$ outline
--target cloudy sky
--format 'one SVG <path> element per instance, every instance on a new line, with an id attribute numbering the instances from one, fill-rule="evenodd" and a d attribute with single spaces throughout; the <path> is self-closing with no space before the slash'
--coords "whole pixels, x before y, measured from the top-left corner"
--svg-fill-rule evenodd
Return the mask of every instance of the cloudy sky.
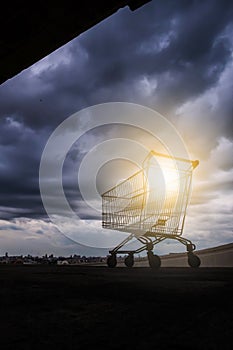
<path id="1" fill-rule="evenodd" d="M 188 211 L 184 235 L 193 240 L 199 249 L 233 242 L 232 212 L 233 144 L 233 3 L 227 0 L 187 1 L 151 1 L 132 13 L 127 6 L 0 86 L 0 253 L 41 255 L 47 253 L 58 255 L 80 254 L 93 255 L 106 254 L 107 250 L 82 246 L 63 235 L 47 215 L 42 203 L 39 185 L 39 168 L 43 150 L 52 132 L 71 115 L 85 108 L 98 104 L 113 102 L 129 102 L 148 107 L 156 111 L 173 124 L 185 142 L 192 158 L 201 160 L 194 174 L 192 199 Z M 102 240 L 107 240 L 106 246 L 117 244 L 119 237 L 113 233 L 112 240 L 103 232 L 99 215 L 86 206 L 78 188 L 74 188 L 74 170 L 83 157 L 94 147 L 112 137 L 132 134 L 135 140 L 138 132 L 110 125 L 96 128 L 82 136 L 70 151 L 64 164 L 64 189 L 71 206 L 80 212 L 82 218 L 77 226 L 77 231 L 88 237 L 95 235 L 96 247 L 101 247 Z M 184 250 L 182 246 L 168 242 L 157 249 L 159 253 Z M 90 174 L 86 173 L 87 184 Z"/>

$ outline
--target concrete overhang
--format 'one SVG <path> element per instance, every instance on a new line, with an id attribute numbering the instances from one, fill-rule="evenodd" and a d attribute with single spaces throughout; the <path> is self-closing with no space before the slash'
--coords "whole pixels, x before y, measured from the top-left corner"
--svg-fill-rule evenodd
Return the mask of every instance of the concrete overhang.
<path id="1" fill-rule="evenodd" d="M 0 21 L 0 84 L 13 77 L 22 71 L 67 43 L 79 35 L 113 14 L 121 8 L 128 6 L 133 11 L 152 0 L 99 0 L 94 2 L 86 1 L 48 1 L 26 2 L 18 1 L 4 3 L 1 10 Z"/>

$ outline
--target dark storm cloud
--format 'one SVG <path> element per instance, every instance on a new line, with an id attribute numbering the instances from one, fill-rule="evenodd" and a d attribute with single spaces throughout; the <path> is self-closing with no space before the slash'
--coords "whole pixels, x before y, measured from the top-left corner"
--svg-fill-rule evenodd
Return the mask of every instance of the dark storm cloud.
<path id="1" fill-rule="evenodd" d="M 40 198 L 38 183 L 38 170 L 42 147 L 41 143 L 45 137 L 44 134 L 39 135 L 33 130 L 27 127 L 21 122 L 15 121 L 13 117 L 8 117 L 1 120 L 0 139 L 0 169 L 1 167 L 0 176 L 1 214 L 1 218 L 8 218 L 26 215 L 37 215 L 44 212 Z"/>
<path id="2" fill-rule="evenodd" d="M 233 13 L 233 4 L 229 1 L 165 1 L 161 2 L 153 1 L 142 8 L 134 12 L 124 9 L 91 29 L 67 45 L 54 53 L 51 66 L 35 75 L 29 70 L 8 82 L 2 85 L 1 102 L 1 115 L 15 114 L 24 119 L 27 125 L 35 127 L 53 126 L 58 125 L 60 121 L 81 108 L 92 104 L 109 101 L 133 99 L 136 103 L 140 98 L 140 94 L 131 95 L 133 85 L 143 76 L 157 76 L 159 83 L 157 94 L 158 105 L 165 110 L 166 101 L 173 105 L 181 103 L 188 97 L 199 94 L 211 85 L 215 83 L 230 57 L 228 39 L 219 37 L 231 20 Z M 171 79 L 166 79 L 163 74 L 170 74 Z M 153 98 L 148 102 L 153 105 Z"/>
<path id="3" fill-rule="evenodd" d="M 1 164 L 0 182 L 1 206 L 9 209 L 8 215 L 18 215 L 9 208 L 22 208 L 28 210 L 27 215 L 43 215 L 44 211 L 41 204 L 38 183 L 38 172 L 41 153 L 51 131 L 70 115 L 83 108 L 98 103 L 114 101 L 130 101 L 150 106 L 169 116 L 179 106 L 187 100 L 194 98 L 214 86 L 231 58 L 230 35 L 225 34 L 231 23 L 233 14 L 233 3 L 229 1 L 171 1 L 153 1 L 134 12 L 124 9 L 94 27 L 34 66 L 0 86 L 0 137 Z M 223 102 L 218 105 L 216 114 L 222 113 L 222 131 L 229 137 L 233 104 L 231 91 L 223 94 Z M 156 80 L 156 88 L 146 95 L 143 79 L 147 79 L 150 85 L 152 79 Z M 79 193 L 75 193 L 77 200 Z M 19 209 L 18 216 L 22 215 Z"/>
<path id="4" fill-rule="evenodd" d="M 3 226 L 5 225 L 1 225 L 0 230 L 9 230 L 7 229 L 18 231 L 22 231 L 22 228 L 14 225 L 9 225 Z"/>
<path id="5" fill-rule="evenodd" d="M 79 42 L 88 54 L 87 87 L 90 81 L 91 90 L 89 96 L 93 95 L 94 101 L 105 101 L 106 95 L 108 99 L 112 100 L 116 98 L 125 100 L 129 97 L 135 102 L 141 99 L 140 94 L 131 94 L 133 86 L 143 76 L 149 77 L 154 76 L 158 78 L 158 85 L 156 102 L 158 106 L 167 112 L 166 107 L 170 103 L 173 108 L 187 99 L 199 94 L 216 82 L 219 76 L 229 59 L 231 53 L 227 38 L 217 39 L 231 19 L 232 9 L 229 2 L 211 1 L 207 2 L 182 2 L 176 2 L 174 10 L 174 2 L 153 3 L 148 5 L 146 12 L 140 10 L 134 14 L 124 11 L 118 20 L 117 15 L 108 26 L 108 20 L 96 30 L 92 30 L 81 37 Z M 155 96 L 147 102 L 153 105 Z"/>

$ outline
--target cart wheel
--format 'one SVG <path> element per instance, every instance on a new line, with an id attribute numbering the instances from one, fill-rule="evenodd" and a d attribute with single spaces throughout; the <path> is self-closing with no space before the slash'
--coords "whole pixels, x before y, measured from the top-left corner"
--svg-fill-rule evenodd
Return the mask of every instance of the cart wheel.
<path id="1" fill-rule="evenodd" d="M 114 254 L 110 255 L 107 259 L 107 263 L 108 267 L 112 268 L 116 267 L 117 263 L 116 255 Z"/>
<path id="2" fill-rule="evenodd" d="M 124 261 L 126 266 L 131 268 L 132 266 L 133 268 L 134 262 L 134 258 L 133 254 L 129 254 L 125 259 L 125 261 Z"/>
<path id="3" fill-rule="evenodd" d="M 161 260 L 159 256 L 154 254 L 152 251 L 150 251 L 147 253 L 148 257 L 149 264 L 151 268 L 159 268 L 161 265 Z"/>
<path id="4" fill-rule="evenodd" d="M 201 262 L 200 258 L 192 252 L 189 252 L 188 255 L 188 263 L 190 267 L 196 268 L 200 266 Z"/>

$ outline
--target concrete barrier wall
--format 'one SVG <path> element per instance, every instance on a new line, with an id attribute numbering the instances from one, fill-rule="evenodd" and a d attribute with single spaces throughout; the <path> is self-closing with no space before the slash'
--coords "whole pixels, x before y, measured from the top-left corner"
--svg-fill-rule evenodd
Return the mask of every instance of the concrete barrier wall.
<path id="1" fill-rule="evenodd" d="M 201 260 L 201 267 L 233 267 L 233 243 L 228 244 L 212 248 L 200 250 L 195 252 L 196 256 L 197 254 Z M 166 267 L 175 266 L 189 266 L 187 260 L 187 253 L 182 253 L 180 254 L 171 254 L 161 257 L 162 262 L 162 266 Z"/>
<path id="2" fill-rule="evenodd" d="M 233 243 L 207 249 L 199 250 L 196 251 L 195 254 L 198 255 L 201 260 L 201 267 L 233 267 Z M 187 254 L 185 253 L 174 253 L 162 256 L 161 257 L 161 267 L 188 267 Z M 136 263 L 135 266 L 149 266 L 147 260 L 141 261 Z"/>

